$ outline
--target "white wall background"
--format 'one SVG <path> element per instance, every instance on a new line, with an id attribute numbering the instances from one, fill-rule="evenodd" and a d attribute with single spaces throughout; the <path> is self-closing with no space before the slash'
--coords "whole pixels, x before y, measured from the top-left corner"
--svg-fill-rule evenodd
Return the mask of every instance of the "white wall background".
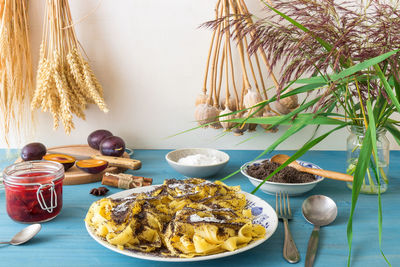
<path id="1" fill-rule="evenodd" d="M 240 138 L 229 134 L 217 139 L 222 130 L 200 129 L 170 138 L 166 137 L 196 126 L 194 119 L 194 101 L 202 86 L 205 63 L 212 31 L 202 28 L 198 28 L 201 23 L 213 19 L 215 0 L 202 1 L 196 0 L 85 0 L 69 0 L 75 21 L 86 18 L 75 26 L 78 37 L 90 60 L 91 65 L 104 88 L 106 101 L 110 109 L 109 114 L 104 114 L 94 105 L 88 106 L 86 122 L 75 118 L 76 129 L 67 137 L 62 128 L 56 131 L 52 131 L 52 119 L 50 114 L 37 111 L 36 135 L 25 142 L 39 141 L 49 146 L 86 143 L 86 136 L 95 129 L 104 128 L 125 139 L 130 148 L 147 148 L 213 147 L 221 149 L 264 149 L 283 133 L 284 127 L 276 134 L 267 134 L 260 130 L 256 133 L 247 133 Z M 30 1 L 29 13 L 30 17 L 32 52 L 35 66 L 38 59 L 38 49 L 40 44 L 45 1 Z M 316 149 L 324 149 L 341 150 L 345 148 L 345 139 L 348 133 L 346 129 L 333 135 L 326 141 L 317 146 Z M 312 136 L 314 128 L 308 127 L 277 148 L 282 149 L 297 149 Z M 247 0 L 250 11 L 260 10 L 262 6 L 258 0 Z M 271 86 L 272 82 L 267 79 L 267 84 Z M 324 133 L 327 128 L 318 130 Z M 246 138 L 252 138 L 241 144 Z"/>

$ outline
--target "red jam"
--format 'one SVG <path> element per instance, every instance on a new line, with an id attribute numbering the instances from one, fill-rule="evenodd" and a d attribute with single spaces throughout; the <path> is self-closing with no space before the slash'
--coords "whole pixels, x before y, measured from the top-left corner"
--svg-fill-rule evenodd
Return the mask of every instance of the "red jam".
<path id="1" fill-rule="evenodd" d="M 6 197 L 6 206 L 8 215 L 15 221 L 26 223 L 41 222 L 48 221 L 55 217 L 60 213 L 62 206 L 62 184 L 64 176 L 63 165 L 54 162 L 32 161 L 26 169 L 20 166 L 13 169 L 13 165 L 24 164 L 25 162 L 12 165 L 4 171 L 4 181 Z"/>

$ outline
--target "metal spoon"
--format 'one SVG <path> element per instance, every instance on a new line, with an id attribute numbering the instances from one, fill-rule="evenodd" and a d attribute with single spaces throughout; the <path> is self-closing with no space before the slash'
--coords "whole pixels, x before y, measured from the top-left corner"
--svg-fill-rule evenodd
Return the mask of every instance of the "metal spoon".
<path id="1" fill-rule="evenodd" d="M 337 207 L 334 201 L 330 198 L 326 196 L 320 195 L 313 195 L 308 198 L 303 202 L 302 207 L 302 212 L 305 219 L 310 223 L 314 225 L 314 228 L 311 234 L 308 244 L 307 252 L 306 256 L 305 267 L 312 267 L 314 262 L 318 246 L 319 236 L 319 232 L 320 226 L 324 226 L 329 224 L 334 221 L 337 215 Z"/>
<path id="2" fill-rule="evenodd" d="M 294 161 L 287 166 L 289 166 L 294 168 L 298 170 L 299 171 L 308 173 L 328 178 L 338 180 L 349 182 L 353 182 L 353 176 L 346 174 L 338 172 L 326 170 L 317 169 L 304 167 L 300 165 L 297 161 Z M 282 164 L 286 162 L 290 157 L 290 156 L 282 154 L 278 154 L 273 156 L 270 160 L 277 163 Z"/>
<path id="3" fill-rule="evenodd" d="M 4 244 L 19 245 L 24 243 L 28 241 L 34 237 L 41 229 L 41 225 L 39 224 L 33 224 L 23 229 L 19 232 L 8 242 L 0 242 L 0 244 Z"/>

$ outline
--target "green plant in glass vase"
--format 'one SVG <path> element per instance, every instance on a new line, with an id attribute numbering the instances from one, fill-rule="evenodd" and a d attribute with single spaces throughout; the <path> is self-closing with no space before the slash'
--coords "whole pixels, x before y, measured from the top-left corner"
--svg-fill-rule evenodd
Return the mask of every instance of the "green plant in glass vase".
<path id="1" fill-rule="evenodd" d="M 360 0 L 350 1 L 318 0 L 274 0 L 273 3 L 262 1 L 265 5 L 265 18 L 261 19 L 249 14 L 238 17 L 229 17 L 229 25 L 241 30 L 239 36 L 250 36 L 249 51 L 254 52 L 261 47 L 265 50 L 273 68 L 279 63 L 283 63 L 280 81 L 280 87 L 276 94 L 267 101 L 261 102 L 251 108 L 254 112 L 246 118 L 229 120 L 238 123 L 238 128 L 245 123 L 269 124 L 271 128 L 280 125 L 290 125 L 287 130 L 258 157 L 260 157 L 273 150 L 282 142 L 309 125 L 327 125 L 332 126 L 324 134 L 314 136 L 307 142 L 285 163 L 264 180 L 267 180 L 280 170 L 315 146 L 334 132 L 346 127 L 353 129 L 355 141 L 354 146 L 348 145 L 348 172 L 355 176 L 352 185 L 352 202 L 347 231 L 349 247 L 349 265 L 351 253 L 353 217 L 359 194 L 363 191 L 378 194 L 379 210 L 379 242 L 381 242 L 382 222 L 381 193 L 386 191 L 388 155 L 388 142 L 382 136 L 387 130 L 400 145 L 399 122 L 391 116 L 400 112 L 400 52 L 400 13 L 397 1 Z M 273 117 L 253 117 L 268 104 L 295 95 L 303 100 L 301 105 L 287 114 Z M 222 21 L 211 21 L 208 26 L 218 25 Z M 255 21 L 254 25 L 246 23 L 250 18 Z M 259 189 L 262 183 L 254 191 Z"/>

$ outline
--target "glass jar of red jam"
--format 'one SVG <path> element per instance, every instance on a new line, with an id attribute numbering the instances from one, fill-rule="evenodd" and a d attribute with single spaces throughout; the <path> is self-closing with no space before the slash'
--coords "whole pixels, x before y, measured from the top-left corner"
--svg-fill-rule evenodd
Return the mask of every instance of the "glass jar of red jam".
<path id="1" fill-rule="evenodd" d="M 39 160 L 37 161 L 28 161 L 14 164 L 6 168 L 3 173 L 6 198 L 6 208 L 8 214 L 13 220 L 24 223 L 43 222 L 51 220 L 59 214 L 62 207 L 62 185 L 64 177 L 64 169 L 63 165 L 57 162 Z"/>

